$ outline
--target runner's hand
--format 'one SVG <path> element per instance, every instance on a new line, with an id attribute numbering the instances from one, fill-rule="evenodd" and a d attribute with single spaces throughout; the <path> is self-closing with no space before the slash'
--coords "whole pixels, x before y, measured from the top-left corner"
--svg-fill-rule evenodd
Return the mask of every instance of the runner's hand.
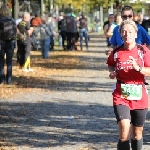
<path id="1" fill-rule="evenodd" d="M 116 78 L 116 74 L 117 75 L 115 71 L 112 72 L 111 71 L 109 75 L 110 79 L 112 79 Z"/>
<path id="2" fill-rule="evenodd" d="M 105 50 L 105 54 L 109 56 L 111 52 L 113 49 L 114 48 L 109 47 Z"/>
<path id="3" fill-rule="evenodd" d="M 129 59 L 130 64 L 132 64 L 134 69 L 136 70 L 140 67 L 139 66 L 136 61 L 132 56 L 129 56 L 130 61 Z"/>

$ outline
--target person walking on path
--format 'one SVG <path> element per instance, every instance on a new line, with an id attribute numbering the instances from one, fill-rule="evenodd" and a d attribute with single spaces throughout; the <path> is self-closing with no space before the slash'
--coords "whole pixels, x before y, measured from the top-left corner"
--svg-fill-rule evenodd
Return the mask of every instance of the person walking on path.
<path id="1" fill-rule="evenodd" d="M 9 9 L 6 5 L 2 5 L 0 8 L 0 34 L 1 32 L 0 41 L 0 84 L 4 84 L 5 81 L 5 79 L 7 84 L 11 84 L 12 82 L 12 58 L 13 58 L 15 42 L 14 41 L 16 38 L 17 29 L 15 20 L 11 17 L 10 18 L 10 13 Z M 5 55 L 6 53 L 6 58 L 7 70 L 6 77 L 5 74 L 4 69 L 5 59 Z M 12 37 L 13 35 L 14 39 Z"/>
<path id="2" fill-rule="evenodd" d="M 150 47 L 150 37 L 147 32 L 141 25 L 137 24 L 136 23 L 138 30 L 136 39 L 136 43 L 141 44 L 146 44 L 149 49 Z M 118 33 L 119 27 L 119 25 L 115 27 L 113 31 L 113 34 L 111 38 L 111 48 L 109 50 L 109 55 L 110 53 L 113 49 L 122 45 L 123 45 L 123 39 L 122 41 L 121 36 L 119 32 Z M 133 10 L 131 6 L 124 6 L 122 9 L 121 15 L 122 13 L 122 19 L 125 20 L 133 20 L 134 18 L 134 14 Z"/>
<path id="3" fill-rule="evenodd" d="M 130 150 L 129 139 L 131 134 L 131 144 L 132 150 L 142 150 L 143 141 L 143 137 L 142 133 L 144 124 L 148 110 L 148 93 L 145 85 L 145 81 L 144 76 L 150 76 L 150 62 L 149 60 L 150 56 L 150 52 L 148 48 L 144 45 L 140 45 L 136 43 L 137 34 L 138 30 L 137 26 L 134 21 L 126 20 L 120 24 L 119 32 L 122 38 L 124 45 L 115 49 L 109 56 L 107 62 L 110 74 L 108 76 L 112 79 L 116 78 L 117 82 L 114 90 L 112 94 L 113 96 L 113 104 L 114 110 L 119 128 L 119 139 L 117 147 L 117 150 Z"/>
<path id="4" fill-rule="evenodd" d="M 50 25 L 52 29 L 54 34 L 52 36 L 51 34 L 50 41 L 50 50 L 54 50 L 55 41 L 56 29 L 56 21 L 52 14 L 49 14 L 48 19 L 47 17 L 47 22 L 46 23 Z"/>
<path id="5" fill-rule="evenodd" d="M 42 23 L 39 27 L 35 32 L 36 33 L 34 33 L 36 37 L 38 33 L 40 34 L 39 37 L 41 43 L 41 47 L 42 57 L 44 59 L 50 58 L 49 57 L 50 41 L 51 43 L 50 38 L 51 36 L 55 34 L 54 33 L 52 29 L 51 25 L 46 23 L 46 18 L 47 17 L 43 16 L 41 18 Z"/>
<path id="6" fill-rule="evenodd" d="M 67 41 L 66 33 L 66 29 L 67 31 L 66 26 L 66 20 L 65 19 L 66 15 L 64 14 L 61 16 L 63 17 L 58 23 L 58 29 L 60 30 L 59 34 L 61 35 L 62 39 L 62 45 L 64 50 L 66 50 L 67 49 L 65 43 L 66 39 Z"/>
<path id="7" fill-rule="evenodd" d="M 100 22 L 100 20 L 96 17 L 98 16 L 95 16 L 94 21 L 95 28 L 95 32 L 99 32 L 99 28 L 98 30 Z"/>
<path id="8" fill-rule="evenodd" d="M 86 17 L 85 18 L 84 14 L 82 14 L 80 19 L 79 20 L 79 30 L 80 44 L 81 51 L 83 48 L 83 43 L 82 45 L 83 40 L 83 36 L 85 38 L 86 48 L 87 51 L 88 49 L 88 21 Z"/>
<path id="9" fill-rule="evenodd" d="M 122 20 L 121 14 L 119 11 L 115 16 L 115 25 L 114 23 L 111 25 L 106 33 L 106 34 L 109 38 L 108 37 L 109 41 L 108 39 L 109 44 L 107 45 L 108 47 L 108 49 L 106 49 L 106 55 L 109 55 L 109 48 L 111 45 L 110 41 L 111 39 L 112 34 L 113 36 L 113 31 L 116 26 L 121 24 Z"/>

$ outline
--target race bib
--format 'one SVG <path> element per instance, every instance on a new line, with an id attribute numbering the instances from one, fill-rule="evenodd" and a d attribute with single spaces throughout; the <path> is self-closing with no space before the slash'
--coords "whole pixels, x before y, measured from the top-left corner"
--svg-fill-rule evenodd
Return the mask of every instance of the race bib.
<path id="1" fill-rule="evenodd" d="M 121 98 L 124 98 L 128 100 L 141 100 L 142 96 L 142 85 L 128 84 L 121 84 Z"/>

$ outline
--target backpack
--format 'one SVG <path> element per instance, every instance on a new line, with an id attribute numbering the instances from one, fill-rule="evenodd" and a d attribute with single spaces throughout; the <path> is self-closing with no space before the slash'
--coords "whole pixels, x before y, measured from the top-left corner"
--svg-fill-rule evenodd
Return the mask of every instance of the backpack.
<path id="1" fill-rule="evenodd" d="M 78 21 L 80 21 L 79 29 L 80 27 L 80 29 L 87 28 L 87 19 L 83 18 L 82 18 Z"/>
<path id="2" fill-rule="evenodd" d="M 17 29 L 15 21 L 11 18 L 5 17 L 1 17 L 0 22 L 0 40 L 15 40 L 16 38 Z"/>
<path id="3" fill-rule="evenodd" d="M 73 33 L 77 32 L 77 27 L 75 18 L 72 16 L 66 16 L 65 20 L 66 18 L 66 26 L 67 32 L 72 32 Z"/>

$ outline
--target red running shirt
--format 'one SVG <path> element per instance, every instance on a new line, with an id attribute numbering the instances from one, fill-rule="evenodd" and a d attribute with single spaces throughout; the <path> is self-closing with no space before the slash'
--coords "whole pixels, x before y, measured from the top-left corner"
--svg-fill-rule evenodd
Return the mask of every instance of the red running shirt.
<path id="1" fill-rule="evenodd" d="M 135 57 L 134 58 L 140 66 L 149 67 L 150 67 L 150 51 L 146 46 L 142 45 L 143 49 L 144 47 L 145 52 L 143 53 L 144 52 L 136 47 L 138 46 L 135 46 L 131 51 L 123 49 L 125 48 L 121 48 L 114 54 L 113 55 L 113 51 L 108 58 L 107 62 L 108 66 L 113 66 L 116 68 L 117 76 L 116 78 L 120 80 L 124 83 L 133 84 L 143 84 L 144 80 L 144 75 L 139 72 L 138 72 L 133 68 L 132 64 L 129 64 L 128 59 L 129 61 L 129 56 Z M 128 100 L 124 98 L 121 98 L 121 84 L 117 83 L 112 94 L 113 96 L 113 104 L 115 105 L 119 105 L 119 104 L 128 106 L 131 110 L 138 109 L 143 109 L 148 108 L 148 92 L 145 86 L 142 87 L 142 99 L 140 100 Z"/>

